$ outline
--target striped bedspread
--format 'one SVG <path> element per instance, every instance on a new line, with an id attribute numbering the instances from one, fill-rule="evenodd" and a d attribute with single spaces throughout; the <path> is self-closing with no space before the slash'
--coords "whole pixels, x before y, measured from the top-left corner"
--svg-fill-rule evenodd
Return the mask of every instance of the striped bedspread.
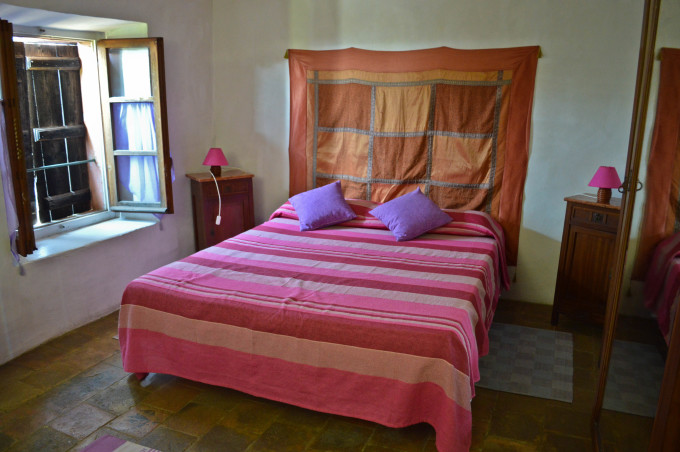
<path id="1" fill-rule="evenodd" d="M 645 282 L 644 302 L 646 307 L 655 313 L 660 330 L 668 344 L 669 342 L 673 323 L 677 310 L 680 297 L 680 231 L 658 243 L 655 249 Z"/>
<path id="2" fill-rule="evenodd" d="M 445 226 L 409 242 L 397 242 L 381 223 L 367 213 L 376 203 L 350 200 L 359 217 L 342 225 L 300 233 L 297 216 L 288 202 L 265 223 L 217 245 L 156 270 L 132 281 L 124 292 L 120 314 L 119 333 L 123 363 L 126 371 L 167 373 L 320 411 L 369 420 L 392 427 L 403 427 L 423 421 L 435 427 L 439 451 L 468 451 L 471 438 L 471 401 L 478 376 L 478 357 L 488 351 L 488 331 L 501 289 L 508 286 L 502 229 L 485 213 L 447 211 L 453 220 Z"/>

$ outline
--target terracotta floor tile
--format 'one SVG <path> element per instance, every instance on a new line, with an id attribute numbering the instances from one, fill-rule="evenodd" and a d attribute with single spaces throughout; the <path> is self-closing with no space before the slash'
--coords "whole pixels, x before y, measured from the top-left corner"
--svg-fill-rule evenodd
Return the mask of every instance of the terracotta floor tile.
<path id="1" fill-rule="evenodd" d="M 80 347 L 91 341 L 94 338 L 90 335 L 86 334 L 80 330 L 75 330 L 59 337 L 49 341 L 47 345 L 60 349 L 66 352 L 68 352 Z"/>
<path id="2" fill-rule="evenodd" d="M 152 392 L 140 402 L 171 412 L 177 412 L 189 403 L 201 391 L 193 387 L 184 385 L 178 380 L 174 380 L 169 383 Z"/>
<path id="3" fill-rule="evenodd" d="M 377 426 L 374 433 L 369 440 L 368 444 L 378 444 L 392 449 L 396 451 L 404 452 L 421 451 L 428 437 L 434 434 L 434 430 L 429 424 L 418 424 L 409 427 L 398 429 L 389 428 L 382 426 Z"/>
<path id="4" fill-rule="evenodd" d="M 218 451 L 243 452 L 257 439 L 257 435 L 248 433 L 238 432 L 223 426 L 216 425 L 187 450 L 190 452 L 205 452 Z"/>
<path id="5" fill-rule="evenodd" d="M 235 407 L 226 413 L 225 417 L 218 423 L 239 433 L 251 433 L 260 434 L 269 428 L 279 415 L 281 411 L 274 411 L 265 403 L 247 400 L 240 403 Z"/>
<path id="6" fill-rule="evenodd" d="M 545 422 L 545 429 L 550 432 L 577 437 L 586 438 L 590 438 L 590 417 L 567 408 L 562 408 L 554 406 L 550 406 L 547 410 Z"/>
<path id="7" fill-rule="evenodd" d="M 586 451 L 591 450 L 592 443 L 590 438 L 575 437 L 551 432 L 547 432 L 546 440 L 541 450 L 547 452 L 563 452 Z"/>
<path id="8" fill-rule="evenodd" d="M 277 419 L 278 421 L 294 425 L 302 425 L 313 430 L 321 430 L 327 423 L 331 416 L 328 414 L 289 405 L 283 405 L 283 409 Z"/>
<path id="9" fill-rule="evenodd" d="M 63 433 L 47 427 L 43 427 L 33 434 L 9 448 L 8 452 L 24 452 L 43 451 L 58 452 L 67 451 L 77 444 L 76 439 Z"/>
<path id="10" fill-rule="evenodd" d="M 514 441 L 510 439 L 499 437 L 488 437 L 486 440 L 482 449 L 485 452 L 545 452 L 536 445 L 531 443 Z"/>
<path id="11" fill-rule="evenodd" d="M 5 414 L 0 415 L 0 432 L 4 433 L 16 439 L 22 439 L 40 428 L 58 416 L 62 410 L 55 410 L 43 395 L 38 397 Z"/>
<path id="12" fill-rule="evenodd" d="M 22 381 L 42 390 L 47 390 L 65 381 L 81 372 L 85 368 L 79 368 L 72 365 L 67 362 L 60 361 L 51 364 L 46 367 L 35 371 L 21 380 Z"/>
<path id="13" fill-rule="evenodd" d="M 507 438 L 513 440 L 529 442 L 534 442 L 539 440 L 544 428 L 544 417 L 543 413 L 532 413 L 508 410 L 501 412 L 495 412 L 491 420 L 489 435 L 497 437 Z M 485 448 L 487 445 L 488 437 L 485 443 Z"/>
<path id="14" fill-rule="evenodd" d="M 226 412 L 224 410 L 214 407 L 190 403 L 175 414 L 169 416 L 163 424 L 167 427 L 193 436 L 200 437 L 208 431 L 220 421 L 224 416 Z"/>
<path id="15" fill-rule="evenodd" d="M 108 422 L 115 417 L 114 416 L 86 403 L 84 403 L 65 413 L 51 422 L 50 426 L 56 430 L 78 439 L 83 439 Z"/>
<path id="16" fill-rule="evenodd" d="M 8 449 L 15 441 L 13 438 L 3 433 L 0 433 L 0 451 L 4 451 Z"/>
<path id="17" fill-rule="evenodd" d="M 230 410 L 238 404 L 246 400 L 254 400 L 251 396 L 239 392 L 231 389 L 208 385 L 204 385 L 201 391 L 191 402 L 202 405 L 218 407 L 226 411 Z"/>
<path id="18" fill-rule="evenodd" d="M 134 437 L 142 437 L 150 433 L 156 426 L 164 421 L 170 415 L 166 412 L 149 406 L 142 405 L 131 408 L 127 413 L 120 416 L 107 425 L 115 430 Z"/>
<path id="19" fill-rule="evenodd" d="M 181 452 L 188 448 L 191 444 L 195 442 L 197 438 L 183 433 L 174 431 L 163 426 L 159 426 L 150 433 L 140 440 L 135 440 L 136 443 L 165 452 Z"/>
<path id="20" fill-rule="evenodd" d="M 297 452 L 305 449 L 313 440 L 316 433 L 311 430 L 303 428 L 297 428 L 289 424 L 278 422 L 274 422 L 266 431 L 261 434 L 249 448 L 247 452 Z"/>
<path id="21" fill-rule="evenodd" d="M 362 451 L 364 446 L 372 434 L 375 429 L 363 427 L 337 420 L 330 419 L 325 427 L 307 450 L 316 452 L 332 450 L 335 451 L 357 452 Z"/>
<path id="22" fill-rule="evenodd" d="M 10 411 L 40 394 L 44 391 L 21 381 L 12 381 L 8 383 L 0 385 L 0 410 L 5 411 Z"/>
<path id="23" fill-rule="evenodd" d="M 40 369 L 60 360 L 67 352 L 64 350 L 47 345 L 43 345 L 25 353 L 14 360 L 13 363 L 32 369 Z"/>
<path id="24" fill-rule="evenodd" d="M 24 366 L 18 365 L 15 361 L 11 361 L 5 364 L 0 365 L 0 380 L 3 384 L 7 384 L 13 381 L 19 380 L 31 374 L 34 370 Z"/>

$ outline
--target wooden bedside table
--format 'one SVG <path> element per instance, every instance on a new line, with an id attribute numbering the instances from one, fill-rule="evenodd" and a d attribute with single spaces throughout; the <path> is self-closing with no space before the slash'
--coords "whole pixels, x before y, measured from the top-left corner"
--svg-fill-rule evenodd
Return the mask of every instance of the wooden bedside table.
<path id="1" fill-rule="evenodd" d="M 599 204 L 595 195 L 577 195 L 565 198 L 567 203 L 551 323 L 556 326 L 560 314 L 566 314 L 572 317 L 585 319 L 589 321 L 599 323 L 603 322 L 611 276 L 617 229 L 619 221 L 621 198 L 611 198 L 610 204 Z"/>
<path id="2" fill-rule="evenodd" d="M 191 188 L 195 246 L 197 251 L 213 245 L 254 227 L 254 216 L 252 186 L 252 179 L 253 175 L 236 169 L 223 169 L 221 176 L 216 178 L 222 202 L 221 209 L 221 225 L 214 224 L 218 213 L 218 196 L 214 180 L 209 172 L 186 174 L 191 181 Z"/>

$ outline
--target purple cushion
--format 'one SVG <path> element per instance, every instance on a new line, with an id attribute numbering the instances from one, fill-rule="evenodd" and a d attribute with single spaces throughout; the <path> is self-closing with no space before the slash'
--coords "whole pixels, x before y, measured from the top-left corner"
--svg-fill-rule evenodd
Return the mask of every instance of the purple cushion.
<path id="1" fill-rule="evenodd" d="M 295 195 L 289 199 L 295 210 L 299 218 L 301 231 L 313 230 L 351 220 L 355 218 L 356 214 L 344 199 L 341 189 L 340 180 L 336 182 Z"/>
<path id="2" fill-rule="evenodd" d="M 405 241 L 410 240 L 438 227 L 445 225 L 451 221 L 451 217 L 443 211 L 417 188 L 415 191 L 394 199 L 373 209 L 369 213 L 378 218 L 388 227 L 398 241 Z"/>

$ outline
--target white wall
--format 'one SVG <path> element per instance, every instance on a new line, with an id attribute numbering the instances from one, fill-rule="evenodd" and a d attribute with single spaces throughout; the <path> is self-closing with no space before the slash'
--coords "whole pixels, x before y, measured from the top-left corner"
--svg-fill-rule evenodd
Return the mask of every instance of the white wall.
<path id="1" fill-rule="evenodd" d="M 112 2 L 81 0 L 6 0 L 8 4 L 68 13 L 128 20 L 148 23 L 149 36 L 160 36 L 164 38 L 170 149 L 172 154 L 177 178 L 173 185 L 175 214 L 163 217 L 162 226 L 156 226 L 50 258 L 25 264 L 25 276 L 19 275 L 10 258 L 4 205 L 0 205 L 0 364 L 49 339 L 118 309 L 125 285 L 135 277 L 191 253 L 194 248 L 189 186 L 185 173 L 201 169 L 202 158 L 211 144 L 212 122 L 212 0 L 119 0 Z"/>
<path id="2" fill-rule="evenodd" d="M 215 127 L 216 140 L 239 165 L 255 173 L 256 220 L 261 221 L 288 197 L 287 151 L 289 118 L 287 61 L 282 58 L 286 48 L 323 49 L 354 47 L 378 50 L 399 50 L 446 46 L 465 49 L 541 45 L 543 56 L 538 63 L 532 126 L 531 153 L 526 188 L 516 281 L 505 298 L 552 304 L 565 208 L 564 197 L 595 190 L 586 186 L 599 165 L 615 166 L 623 179 L 626 161 L 644 2 L 636 0 L 573 0 L 566 2 L 487 0 L 483 1 L 451 0 L 347 0 L 325 1 L 303 0 L 278 1 L 256 0 L 227 0 L 214 2 Z M 659 33 L 660 41 L 680 43 L 679 21 L 662 19 Z M 677 19 L 677 5 L 670 15 Z"/>

